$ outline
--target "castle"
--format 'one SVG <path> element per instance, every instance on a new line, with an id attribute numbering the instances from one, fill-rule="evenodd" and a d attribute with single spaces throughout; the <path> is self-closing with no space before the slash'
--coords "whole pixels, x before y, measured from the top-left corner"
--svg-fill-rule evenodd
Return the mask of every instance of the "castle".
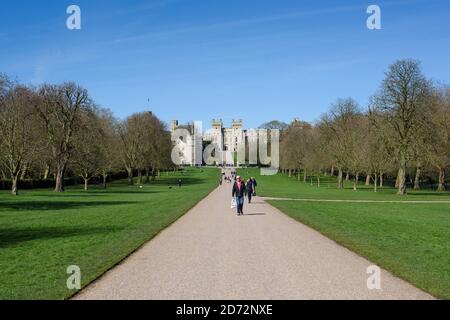
<path id="1" fill-rule="evenodd" d="M 220 159 L 216 165 L 232 166 L 235 165 L 239 166 L 239 163 L 236 163 L 236 153 L 238 152 L 240 143 L 245 142 L 243 139 L 249 139 L 247 131 L 243 129 L 243 120 L 233 120 L 232 123 L 231 128 L 225 128 L 221 119 L 214 119 L 212 122 L 212 128 L 204 132 L 199 128 L 192 124 L 186 125 L 179 125 L 177 120 L 172 121 L 171 129 L 172 133 L 178 129 L 186 129 L 189 133 L 184 142 L 182 137 L 176 142 L 180 152 L 180 156 L 182 165 L 187 165 L 194 166 L 203 164 L 203 142 L 215 145 L 218 151 L 220 151 L 222 155 L 222 159 Z"/>

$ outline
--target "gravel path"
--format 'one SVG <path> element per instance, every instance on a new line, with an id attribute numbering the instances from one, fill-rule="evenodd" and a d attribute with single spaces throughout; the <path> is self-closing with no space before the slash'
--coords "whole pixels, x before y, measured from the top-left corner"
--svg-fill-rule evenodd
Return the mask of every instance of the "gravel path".
<path id="1" fill-rule="evenodd" d="M 295 221 L 264 202 L 261 198 L 256 198 L 253 205 L 245 205 L 244 216 L 238 218 L 230 208 L 231 185 L 225 183 L 184 216 L 123 262 L 80 293 L 74 299 L 214 299 L 409 299 L 432 299 L 432 297 L 402 280 L 382 270 L 381 277 L 381 290 L 367 290 L 367 269 L 372 263 L 339 245 L 306 226 Z"/>

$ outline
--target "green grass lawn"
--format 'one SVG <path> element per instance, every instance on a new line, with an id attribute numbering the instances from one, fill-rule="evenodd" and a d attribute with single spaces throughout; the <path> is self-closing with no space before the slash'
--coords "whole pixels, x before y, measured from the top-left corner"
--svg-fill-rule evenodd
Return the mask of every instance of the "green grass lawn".
<path id="1" fill-rule="evenodd" d="M 420 191 L 408 190 L 408 195 L 404 196 L 398 196 L 395 189 L 387 187 L 379 189 L 377 193 L 374 192 L 373 185 L 369 187 L 365 186 L 365 178 L 359 182 L 358 191 L 353 191 L 353 181 L 345 181 L 345 190 L 339 190 L 336 188 L 337 184 L 335 177 L 321 177 L 321 187 L 317 188 L 317 181 L 315 177 L 313 179 L 313 186 L 311 186 L 311 181 L 309 177 L 307 183 L 298 180 L 294 177 L 290 178 L 286 175 L 280 174 L 273 176 L 259 176 L 259 169 L 240 169 L 239 173 L 246 179 L 251 176 L 255 176 L 259 184 L 259 195 L 270 197 L 274 197 L 300 199 L 330 199 L 337 200 L 341 199 L 350 200 L 371 200 L 394 201 L 450 201 L 450 192 L 445 192 L 441 193 L 430 190 L 424 190 Z"/>
<path id="2" fill-rule="evenodd" d="M 67 289 L 66 282 L 68 276 L 66 272 L 68 266 L 77 264 L 81 269 L 83 287 L 101 275 L 184 214 L 217 186 L 219 171 L 215 169 L 188 169 L 184 174 L 172 173 L 167 177 L 164 173 L 160 180 L 146 185 L 141 190 L 134 186 L 128 186 L 125 181 L 114 182 L 107 190 L 96 187 L 86 193 L 79 188 L 69 188 L 64 194 L 55 194 L 49 190 L 22 191 L 18 198 L 11 196 L 6 192 L 0 191 L 0 299 L 66 299 L 76 292 Z M 183 187 L 178 189 L 178 178 L 183 179 Z"/>
<path id="3" fill-rule="evenodd" d="M 317 230 L 323 234 L 376 263 L 396 275 L 439 298 L 450 299 L 450 204 L 374 203 L 342 203 L 270 200 L 270 203 L 293 218 Z M 348 189 L 342 190 L 335 189 L 335 181 L 331 178 L 325 179 L 321 188 L 297 181 L 284 175 L 262 177 L 257 170 L 241 169 L 240 174 L 246 177 L 250 175 L 257 177 L 259 196 L 305 199 L 379 200 L 395 200 L 402 201 L 427 200 L 431 201 L 442 200 L 450 200 L 450 193 L 440 193 L 429 191 L 412 191 L 405 197 L 396 195 L 396 190 L 392 188 L 385 188 L 378 193 L 374 193 L 373 189 L 361 186 L 362 190 L 354 191 L 347 185 Z"/>

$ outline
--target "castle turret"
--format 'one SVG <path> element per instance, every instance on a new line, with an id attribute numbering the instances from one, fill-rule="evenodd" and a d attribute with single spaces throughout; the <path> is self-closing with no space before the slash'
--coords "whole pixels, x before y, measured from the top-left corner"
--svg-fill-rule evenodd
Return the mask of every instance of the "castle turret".
<path id="1" fill-rule="evenodd" d="M 212 128 L 214 129 L 221 130 L 223 126 L 223 123 L 221 119 L 213 119 L 212 122 Z"/>
<path id="2" fill-rule="evenodd" d="M 242 129 L 243 127 L 243 121 L 240 119 L 233 119 L 232 122 L 232 128 L 235 129 Z"/>

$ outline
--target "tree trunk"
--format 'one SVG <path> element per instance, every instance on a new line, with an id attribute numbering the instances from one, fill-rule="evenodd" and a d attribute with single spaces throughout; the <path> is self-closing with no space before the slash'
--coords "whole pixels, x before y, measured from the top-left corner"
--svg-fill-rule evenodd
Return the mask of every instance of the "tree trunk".
<path id="1" fill-rule="evenodd" d="M 354 191 L 357 191 L 358 187 L 359 177 L 359 173 L 356 173 L 354 179 L 354 188 L 353 186 Z"/>
<path id="2" fill-rule="evenodd" d="M 307 171 L 305 167 L 303 174 L 304 172 L 304 175 L 303 180 L 305 184 L 307 181 Z"/>
<path id="3" fill-rule="evenodd" d="M 88 187 L 89 179 L 83 177 L 84 183 L 84 190 L 87 191 L 88 191 L 89 185 Z"/>
<path id="4" fill-rule="evenodd" d="M 138 186 L 142 185 L 142 170 L 140 169 L 138 169 L 138 178 L 137 185 L 140 185 Z"/>
<path id="5" fill-rule="evenodd" d="M 376 171 L 374 174 L 374 191 L 375 193 L 379 190 L 377 190 L 378 184 L 378 175 Z"/>
<path id="6" fill-rule="evenodd" d="M 17 175 L 12 178 L 12 185 L 11 194 L 15 196 L 19 195 L 18 194 L 18 175 Z"/>
<path id="7" fill-rule="evenodd" d="M 292 176 L 292 169 L 289 169 L 289 178 L 293 177 Z"/>
<path id="8" fill-rule="evenodd" d="M 332 166 L 330 174 L 332 176 L 334 176 L 335 171 L 335 167 L 333 166 Z"/>
<path id="9" fill-rule="evenodd" d="M 320 180 L 320 174 L 318 174 L 317 179 L 317 185 L 319 189 L 321 187 Z"/>
<path id="10" fill-rule="evenodd" d="M 48 165 L 47 164 L 44 172 L 43 180 L 47 180 L 48 178 L 48 177 L 50 170 L 50 166 Z"/>
<path id="11" fill-rule="evenodd" d="M 56 178 L 55 189 L 54 191 L 58 193 L 64 192 L 64 179 L 65 169 L 65 165 L 57 165 Z"/>
<path id="12" fill-rule="evenodd" d="M 421 174 L 422 170 L 420 166 L 419 165 L 416 169 L 416 173 L 414 183 L 414 190 L 420 190 L 420 182 Z"/>
<path id="13" fill-rule="evenodd" d="M 443 168 L 439 168 L 439 180 L 438 191 L 440 192 L 444 192 L 446 190 L 445 185 L 445 169 Z"/>
<path id="14" fill-rule="evenodd" d="M 370 186 L 371 176 L 369 173 L 366 177 L 366 181 L 365 184 L 366 186 Z"/>
<path id="15" fill-rule="evenodd" d="M 402 157 L 398 174 L 398 194 L 401 195 L 406 195 L 406 161 L 404 157 Z"/>
<path id="16" fill-rule="evenodd" d="M 344 187 L 343 177 L 343 173 L 342 169 L 339 169 L 338 176 L 338 189 L 343 189 Z"/>
<path id="17" fill-rule="evenodd" d="M 133 185 L 133 169 L 131 168 L 127 168 L 128 178 L 128 185 Z"/>
<path id="18" fill-rule="evenodd" d="M 346 172 L 346 176 L 345 180 L 348 181 L 350 180 L 350 175 L 349 171 Z"/>
<path id="19" fill-rule="evenodd" d="M 106 189 L 107 187 L 107 181 L 108 173 L 107 175 L 106 171 L 103 171 L 102 175 L 103 179 L 103 188 Z"/>
<path id="20" fill-rule="evenodd" d="M 150 170 L 147 166 L 146 171 L 146 177 L 145 182 L 148 184 L 150 181 Z"/>
<path id="21" fill-rule="evenodd" d="M 25 164 L 22 169 L 22 171 L 21 175 L 20 180 L 24 180 L 26 177 L 28 170 L 28 164 Z"/>
<path id="22" fill-rule="evenodd" d="M 398 189 L 399 188 L 400 180 L 400 169 L 397 174 L 395 185 L 395 189 L 396 188 Z"/>
<path id="23" fill-rule="evenodd" d="M 384 179 L 383 181 L 384 177 L 383 179 L 384 173 L 382 172 L 380 172 L 380 178 L 379 176 L 380 184 L 380 188 L 383 188 L 384 186 Z"/>

